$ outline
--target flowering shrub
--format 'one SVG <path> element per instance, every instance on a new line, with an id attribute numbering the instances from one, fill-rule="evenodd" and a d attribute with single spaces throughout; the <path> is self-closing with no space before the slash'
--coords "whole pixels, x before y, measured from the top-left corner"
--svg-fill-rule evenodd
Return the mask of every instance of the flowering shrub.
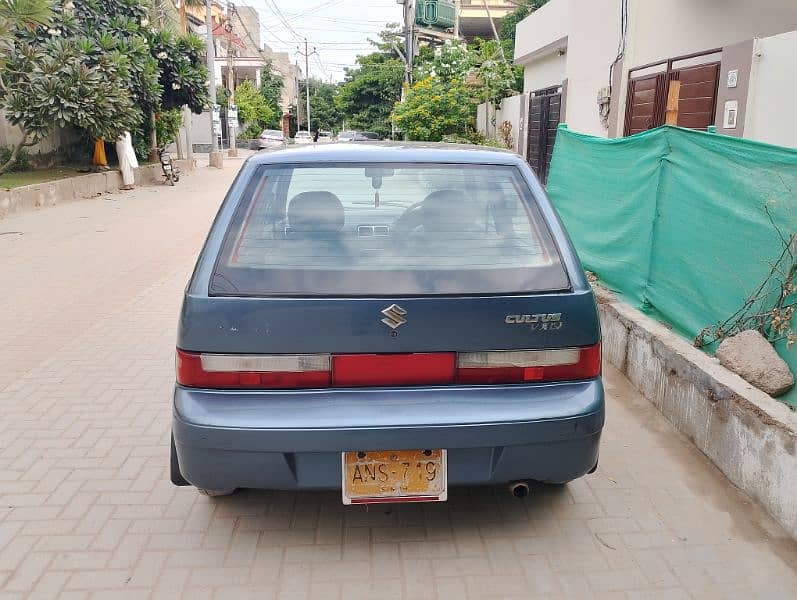
<path id="1" fill-rule="evenodd" d="M 410 140 L 429 141 L 441 141 L 445 135 L 464 132 L 472 122 L 475 111 L 475 105 L 467 90 L 460 80 L 455 79 L 445 82 L 440 78 L 429 76 L 415 84 L 411 89 L 407 89 L 404 102 L 396 103 L 392 117 L 393 121 L 397 127 L 404 131 Z"/>

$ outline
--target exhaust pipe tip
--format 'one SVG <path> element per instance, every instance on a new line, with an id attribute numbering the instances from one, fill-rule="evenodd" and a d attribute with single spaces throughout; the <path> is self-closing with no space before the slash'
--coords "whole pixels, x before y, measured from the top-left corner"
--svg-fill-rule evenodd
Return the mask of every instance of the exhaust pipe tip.
<path id="1" fill-rule="evenodd" d="M 512 495 L 517 498 L 524 498 L 528 496 L 530 492 L 529 484 L 521 480 L 520 482 L 514 482 L 509 484 L 509 490 Z"/>

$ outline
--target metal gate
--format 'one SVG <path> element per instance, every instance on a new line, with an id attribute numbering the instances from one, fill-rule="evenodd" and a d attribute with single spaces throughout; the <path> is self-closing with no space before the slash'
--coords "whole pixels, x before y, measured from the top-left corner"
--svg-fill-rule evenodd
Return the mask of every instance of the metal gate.
<path id="1" fill-rule="evenodd" d="M 630 135 L 666 124 L 696 129 L 704 129 L 715 123 L 716 106 L 720 71 L 720 63 L 716 61 L 696 65 L 686 64 L 679 67 L 674 63 L 686 63 L 721 52 L 720 48 L 674 58 L 631 69 L 629 75 L 624 131 L 624 135 Z M 648 72 L 633 78 L 632 73 L 644 72 Z"/>
<path id="2" fill-rule="evenodd" d="M 536 92 L 529 100 L 527 161 L 537 175 L 541 183 L 546 184 L 558 125 L 560 121 L 561 107 L 561 88 L 550 88 Z"/>

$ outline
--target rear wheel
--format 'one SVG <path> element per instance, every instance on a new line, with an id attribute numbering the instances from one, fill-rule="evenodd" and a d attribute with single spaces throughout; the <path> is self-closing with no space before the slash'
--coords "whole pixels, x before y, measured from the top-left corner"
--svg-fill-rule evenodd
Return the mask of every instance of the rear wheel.
<path id="1" fill-rule="evenodd" d="M 171 438 L 170 465 L 170 478 L 172 483 L 177 486 L 187 486 L 192 485 L 181 475 L 173 434 Z"/>

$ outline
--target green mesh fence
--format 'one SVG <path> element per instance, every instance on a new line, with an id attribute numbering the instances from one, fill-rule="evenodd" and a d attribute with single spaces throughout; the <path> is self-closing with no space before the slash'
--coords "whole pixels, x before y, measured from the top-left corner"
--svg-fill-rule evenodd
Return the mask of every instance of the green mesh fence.
<path id="1" fill-rule="evenodd" d="M 548 182 L 548 192 L 567 227 L 586 267 L 627 301 L 692 340 L 704 330 L 729 319 L 750 301 L 749 309 L 740 314 L 758 314 L 773 306 L 780 293 L 779 285 L 793 263 L 788 242 L 797 229 L 797 151 L 736 138 L 666 126 L 626 138 L 606 139 L 574 133 L 562 124 L 558 132 Z M 790 349 L 784 338 L 774 346 L 797 374 L 797 345 Z M 797 408 L 797 388 L 781 398 Z M 770 277 L 774 264 L 782 274 Z M 710 344 L 704 348 L 711 353 L 717 344 Z"/>

